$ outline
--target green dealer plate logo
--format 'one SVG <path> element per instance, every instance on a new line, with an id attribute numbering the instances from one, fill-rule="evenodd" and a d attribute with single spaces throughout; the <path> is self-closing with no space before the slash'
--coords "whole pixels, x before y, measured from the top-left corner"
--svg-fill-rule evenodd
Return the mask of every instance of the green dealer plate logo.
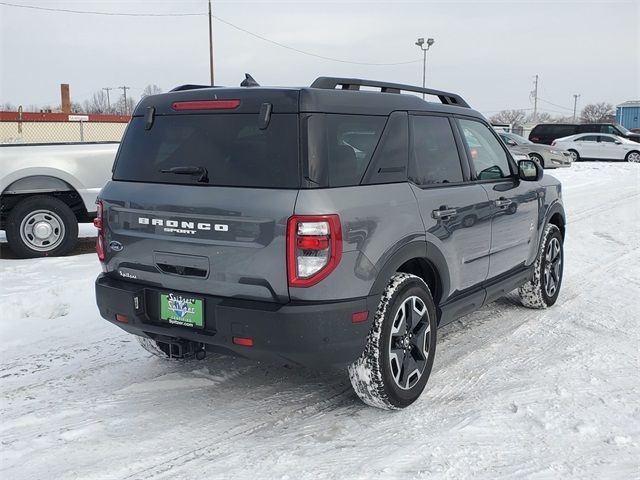
<path id="1" fill-rule="evenodd" d="M 190 297 L 172 293 L 160 294 L 160 320 L 173 324 L 190 327 L 204 328 L 203 300 L 198 298 Z"/>

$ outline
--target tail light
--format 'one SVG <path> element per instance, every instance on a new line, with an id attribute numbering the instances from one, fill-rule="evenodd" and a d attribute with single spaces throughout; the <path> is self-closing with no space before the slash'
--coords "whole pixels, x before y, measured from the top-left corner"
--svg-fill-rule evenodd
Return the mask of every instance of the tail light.
<path id="1" fill-rule="evenodd" d="M 316 284 L 328 276 L 336 267 L 339 263 L 342 255 L 342 236 L 340 220 L 338 215 L 319 215 L 315 216 L 293 216 L 289 218 L 287 228 L 287 258 L 289 287 L 309 287 Z"/>
<path id="2" fill-rule="evenodd" d="M 93 222 L 98 231 L 96 243 L 96 251 L 98 258 L 100 262 L 104 262 L 105 258 L 105 246 L 103 224 L 103 205 L 102 200 L 97 200 L 96 203 L 97 204 L 96 217 Z"/>

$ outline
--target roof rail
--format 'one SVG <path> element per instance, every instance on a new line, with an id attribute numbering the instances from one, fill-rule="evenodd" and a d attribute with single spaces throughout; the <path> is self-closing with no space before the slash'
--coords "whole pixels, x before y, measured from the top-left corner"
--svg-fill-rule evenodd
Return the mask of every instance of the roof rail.
<path id="1" fill-rule="evenodd" d="M 335 89 L 339 86 L 344 90 L 360 90 L 360 86 L 380 88 L 382 93 L 399 93 L 406 91 L 421 93 L 438 97 L 443 104 L 470 108 L 467 102 L 460 96 L 456 94 L 427 88 L 423 88 L 409 85 L 377 81 L 349 78 L 327 77 L 319 77 L 311 84 L 310 88 L 329 89 Z"/>
<path id="2" fill-rule="evenodd" d="M 174 92 L 188 90 L 196 89 L 209 88 L 215 88 L 209 85 L 202 85 L 188 84 L 184 84 L 186 85 L 181 85 L 176 87 L 169 91 Z"/>

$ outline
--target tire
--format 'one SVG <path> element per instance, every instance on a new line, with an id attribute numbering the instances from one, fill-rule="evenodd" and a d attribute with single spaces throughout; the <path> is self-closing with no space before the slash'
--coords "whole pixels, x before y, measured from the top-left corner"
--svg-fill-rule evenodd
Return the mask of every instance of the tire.
<path id="1" fill-rule="evenodd" d="M 542 168 L 545 169 L 548 167 L 545 165 L 543 157 L 537 154 L 533 153 L 528 156 L 531 158 L 531 159 L 537 161 Z"/>
<path id="2" fill-rule="evenodd" d="M 78 222 L 73 212 L 65 202 L 50 196 L 33 196 L 20 201 L 10 212 L 7 219 L 6 230 L 8 246 L 15 255 L 21 258 L 29 258 L 66 255 L 77 245 L 78 232 Z"/>
<path id="3" fill-rule="evenodd" d="M 572 162 L 576 162 L 581 161 L 580 155 L 579 154 L 576 150 L 570 149 L 567 151 L 571 154 Z"/>
<path id="4" fill-rule="evenodd" d="M 374 407 L 390 410 L 405 408 L 417 400 L 426 386 L 434 361 L 437 337 L 437 323 L 435 305 L 429 288 L 421 278 L 407 273 L 396 273 L 390 280 L 382 295 L 364 350 L 360 357 L 348 367 L 350 379 L 354 390 L 363 402 Z M 407 309 L 411 309 L 411 319 L 414 329 L 407 329 Z M 410 338 L 408 332 L 412 333 Z"/>
<path id="5" fill-rule="evenodd" d="M 632 163 L 640 163 L 640 152 L 636 151 L 629 151 L 625 157 L 625 161 Z"/>
<path id="6" fill-rule="evenodd" d="M 564 260 L 563 239 L 559 228 L 552 224 L 548 224 L 545 229 L 539 251 L 535 261 L 533 278 L 521 287 L 518 292 L 523 306 L 536 309 L 545 309 L 555 304 L 559 294 L 562 282 Z"/>

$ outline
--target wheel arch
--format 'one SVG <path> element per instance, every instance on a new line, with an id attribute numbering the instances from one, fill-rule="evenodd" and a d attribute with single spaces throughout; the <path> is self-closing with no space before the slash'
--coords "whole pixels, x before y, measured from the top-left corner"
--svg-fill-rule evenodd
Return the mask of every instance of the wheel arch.
<path id="1" fill-rule="evenodd" d="M 436 306 L 440 303 L 445 292 L 447 292 L 449 287 L 448 271 L 444 257 L 435 246 L 424 240 L 410 242 L 395 250 L 378 270 L 378 274 L 370 291 L 370 295 L 381 294 L 390 279 L 396 272 L 410 273 L 423 279 L 430 289 Z"/>
<path id="2" fill-rule="evenodd" d="M 51 196 L 62 201 L 70 207 L 79 222 L 84 221 L 89 221 L 91 217 L 87 210 L 82 197 L 74 186 L 65 180 L 51 175 L 30 175 L 13 181 L 4 189 L 0 195 L 0 217 L 4 220 L 15 206 L 24 199 L 36 196 Z"/>
<path id="3" fill-rule="evenodd" d="M 550 224 L 557 226 L 561 233 L 564 242 L 566 230 L 566 218 L 564 210 L 562 206 L 559 202 L 555 202 L 549 209 L 546 216 L 546 220 L 545 225 Z M 543 228 L 540 236 L 539 243 L 542 241 L 542 235 L 544 230 Z"/>

